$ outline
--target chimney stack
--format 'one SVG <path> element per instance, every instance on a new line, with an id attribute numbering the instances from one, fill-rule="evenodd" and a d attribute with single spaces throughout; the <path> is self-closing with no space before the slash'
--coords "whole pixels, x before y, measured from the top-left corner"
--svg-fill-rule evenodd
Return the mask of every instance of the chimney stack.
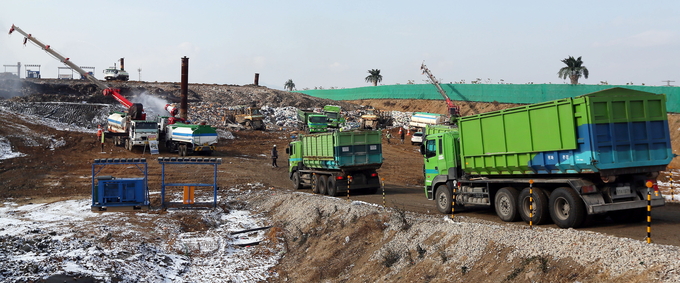
<path id="1" fill-rule="evenodd" d="M 180 109 L 179 113 L 180 117 L 186 120 L 188 117 L 187 111 L 188 111 L 187 99 L 188 87 L 188 65 L 189 60 L 186 56 L 182 58 L 181 71 L 181 82 L 180 95 L 181 93 Z"/>

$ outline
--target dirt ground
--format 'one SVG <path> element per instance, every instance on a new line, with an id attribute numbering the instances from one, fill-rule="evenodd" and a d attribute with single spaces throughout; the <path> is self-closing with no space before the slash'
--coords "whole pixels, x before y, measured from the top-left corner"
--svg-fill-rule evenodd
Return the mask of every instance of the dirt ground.
<path id="1" fill-rule="evenodd" d="M 98 158 L 147 158 L 149 169 L 149 187 L 152 192 L 160 190 L 161 176 L 161 165 L 154 160 L 160 155 L 152 155 L 139 149 L 130 152 L 107 141 L 102 152 L 94 134 L 62 131 L 32 123 L 6 112 L 0 112 L 0 117 L 4 125 L 0 129 L 0 135 L 10 140 L 16 152 L 25 153 L 24 157 L 0 160 L 0 199 L 23 203 L 47 202 L 77 198 L 89 198 L 91 194 L 92 160 Z M 223 164 L 218 167 L 218 185 L 223 188 L 251 183 L 260 183 L 269 188 L 292 190 L 286 169 L 287 159 L 284 150 L 290 139 L 290 133 L 281 131 L 234 131 L 234 139 L 221 139 L 212 157 L 223 158 Z M 382 204 L 418 213 L 437 214 L 435 204 L 425 198 L 422 187 L 422 159 L 417 146 L 412 146 L 407 138 L 403 144 L 394 138 L 388 143 L 384 141 L 384 165 L 378 172 L 385 181 L 385 198 L 380 192 L 375 195 L 350 195 L 352 199 Z M 680 205 L 670 204 L 653 211 L 653 238 L 654 243 L 680 246 L 680 240 L 677 236 L 680 219 Z M 580 229 L 640 240 L 646 238 L 646 223 L 616 224 L 607 219 L 598 219 L 586 227 Z M 404 101 L 365 100 L 351 102 L 387 110 L 445 112 L 444 102 L 436 101 Z M 167 177 L 179 182 L 194 182 L 212 179 L 212 168 L 184 167 L 166 168 Z M 462 113 L 483 112 L 507 108 L 513 105 L 491 103 L 477 103 L 462 106 Z M 100 174 L 122 177 L 136 177 L 139 171 L 129 166 L 112 167 L 101 170 Z M 288 257 L 283 260 L 280 268 L 291 274 L 297 264 L 311 263 L 323 259 Z M 459 212 L 463 215 L 501 223 L 493 212 L 487 209 Z M 680 120 L 677 115 L 670 115 L 669 121 L 672 130 L 674 153 L 678 148 Z M 279 168 L 271 168 L 268 153 L 275 143 L 280 151 Z M 17 129 L 27 132 L 33 132 L 34 143 L 27 144 L 24 139 L 16 135 Z M 555 268 L 559 274 L 570 274 L 570 264 Z M 161 204 L 157 194 L 152 194 L 152 205 L 157 207 Z M 64 146 L 51 148 L 55 140 L 65 140 Z M 511 269 L 521 263 L 508 263 L 502 268 Z M 163 152 L 160 156 L 176 156 Z M 53 141 L 43 139 L 52 135 Z M 677 160 L 671 165 L 677 168 Z M 552 224 L 544 227 L 557 227 Z M 517 225 L 526 225 L 518 221 Z M 492 251 L 499 254 L 504 251 Z M 300 275 L 296 278 L 308 278 Z M 394 128 L 393 136 L 397 136 Z"/>

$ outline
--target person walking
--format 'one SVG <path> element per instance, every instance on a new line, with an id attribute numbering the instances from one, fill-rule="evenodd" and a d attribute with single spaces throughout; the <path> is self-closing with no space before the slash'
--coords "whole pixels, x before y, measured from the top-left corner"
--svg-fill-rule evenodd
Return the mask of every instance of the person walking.
<path id="1" fill-rule="evenodd" d="M 400 128 L 399 132 L 400 136 L 400 138 L 402 145 L 404 142 L 405 134 L 403 130 L 403 128 Z"/>
<path id="2" fill-rule="evenodd" d="M 276 161 L 278 157 L 278 153 L 277 150 L 276 145 L 273 145 L 273 147 L 271 151 L 272 165 L 273 168 L 278 166 Z"/>
<path id="3" fill-rule="evenodd" d="M 390 130 L 387 130 L 386 135 L 386 139 L 388 144 L 390 144 L 390 140 L 392 137 Z"/>

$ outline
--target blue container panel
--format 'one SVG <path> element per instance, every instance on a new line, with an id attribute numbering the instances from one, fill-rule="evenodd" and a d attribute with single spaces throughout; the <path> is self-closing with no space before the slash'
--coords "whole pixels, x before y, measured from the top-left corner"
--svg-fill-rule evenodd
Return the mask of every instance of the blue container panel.
<path id="1" fill-rule="evenodd" d="M 662 165 L 668 164 L 673 159 L 668 124 L 667 120 L 660 121 L 645 121 L 639 122 L 617 123 L 598 124 L 592 125 L 594 141 L 593 142 L 595 149 L 598 169 L 613 169 L 631 167 Z"/>
<path id="2" fill-rule="evenodd" d="M 381 144 L 365 144 L 361 145 L 351 145 L 335 147 L 336 164 L 340 167 L 344 167 L 361 166 L 375 164 L 379 167 L 382 162 L 382 148 Z"/>
<path id="3" fill-rule="evenodd" d="M 109 206 L 139 204 L 147 204 L 146 191 L 143 178 L 127 178 L 129 179 L 100 180 L 97 187 L 98 192 L 97 196 L 99 204 Z"/>

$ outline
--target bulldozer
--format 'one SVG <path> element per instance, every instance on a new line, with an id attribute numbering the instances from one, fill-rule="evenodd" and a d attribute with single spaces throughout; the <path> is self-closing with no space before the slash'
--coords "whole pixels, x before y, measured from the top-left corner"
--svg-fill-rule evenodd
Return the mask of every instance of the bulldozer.
<path id="1" fill-rule="evenodd" d="M 261 114 L 259 108 L 249 107 L 237 107 L 239 108 L 230 109 L 226 110 L 225 115 L 223 118 L 224 125 L 233 124 L 237 124 L 242 127 L 248 130 L 265 130 L 266 128 L 263 120 L 265 116 Z"/>
<path id="2" fill-rule="evenodd" d="M 360 129 L 373 129 L 373 130 L 386 128 L 392 124 L 392 120 L 391 111 L 383 111 L 376 109 L 368 109 L 365 114 L 361 115 Z"/>

